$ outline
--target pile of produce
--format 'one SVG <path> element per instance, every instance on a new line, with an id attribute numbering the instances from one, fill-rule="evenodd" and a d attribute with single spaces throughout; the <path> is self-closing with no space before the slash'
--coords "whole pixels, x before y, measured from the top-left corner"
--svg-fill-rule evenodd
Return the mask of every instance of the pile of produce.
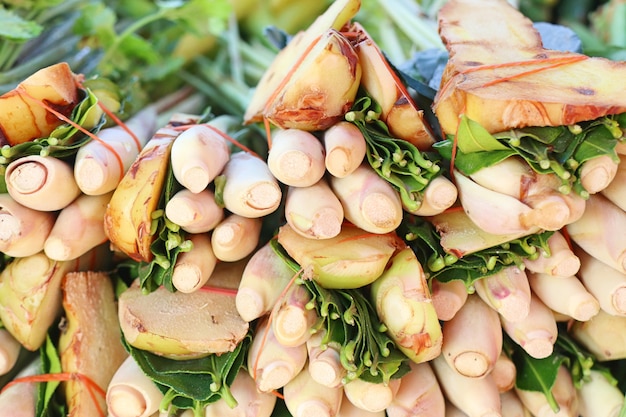
<path id="1" fill-rule="evenodd" d="M 626 416 L 626 101 L 619 86 L 626 73 L 616 16 L 626 13 L 619 0 L 589 7 L 582 15 L 572 1 L 512 4 L 504 0 L 452 0 L 433 2 L 346 0 L 248 2 L 217 0 L 111 2 L 38 0 L 8 2 L 0 11 L 6 30 L 0 30 L 0 252 L 0 416 L 222 417 L 477 416 Z"/>

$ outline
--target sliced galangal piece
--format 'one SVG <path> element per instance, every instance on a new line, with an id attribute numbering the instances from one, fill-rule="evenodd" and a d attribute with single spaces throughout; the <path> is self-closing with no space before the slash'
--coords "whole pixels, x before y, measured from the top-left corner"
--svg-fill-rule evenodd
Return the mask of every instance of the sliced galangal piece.
<path id="1" fill-rule="evenodd" d="M 461 113 L 479 123 L 491 133 L 529 126 L 553 126 L 568 125 L 626 111 L 626 100 L 621 89 L 615 88 L 626 76 L 626 63 L 574 53 L 544 49 L 539 33 L 534 28 L 531 21 L 504 0 L 450 0 L 441 8 L 438 19 L 440 35 L 450 55 L 433 107 L 444 134 L 455 134 Z"/>

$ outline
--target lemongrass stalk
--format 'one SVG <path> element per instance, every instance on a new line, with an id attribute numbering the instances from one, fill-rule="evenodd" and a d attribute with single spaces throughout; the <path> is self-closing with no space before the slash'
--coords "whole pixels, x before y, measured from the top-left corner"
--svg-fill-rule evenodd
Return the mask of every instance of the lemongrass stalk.
<path id="1" fill-rule="evenodd" d="M 401 379 L 392 379 L 387 383 L 378 383 L 370 382 L 357 378 L 350 381 L 343 386 L 344 393 L 348 400 L 357 407 L 365 411 L 372 412 L 378 412 L 387 409 L 391 404 L 401 384 Z"/>
<path id="2" fill-rule="evenodd" d="M 63 160 L 50 156 L 30 155 L 15 160 L 7 166 L 5 176 L 7 191 L 15 201 L 25 206 L 36 210 L 47 211 L 54 211 L 62 209 L 71 203 L 81 192 L 76 183 L 71 166 Z"/>
<path id="3" fill-rule="evenodd" d="M 470 417 L 500 417 L 501 404 L 499 391 L 491 375 L 487 375 L 482 378 L 474 378 L 463 376 L 450 367 L 443 356 L 439 356 L 430 362 L 445 398 Z"/>
<path id="4" fill-rule="evenodd" d="M 266 417 L 270 417 L 274 409 L 277 398 L 275 394 L 271 393 L 265 393 L 258 391 L 254 381 L 247 372 L 242 371 L 238 372 L 229 388 L 233 397 L 234 397 L 238 404 L 232 409 L 225 400 L 221 399 L 206 406 L 204 417 L 239 417 L 243 416 Z"/>
<path id="5" fill-rule="evenodd" d="M 570 334 L 584 347 L 600 361 L 606 361 L 626 358 L 626 317 L 610 315 L 601 309 L 596 316 L 585 322 L 574 322 L 570 330 Z"/>
<path id="6" fill-rule="evenodd" d="M 537 391 L 530 391 L 517 388 L 515 390 L 519 398 L 525 407 L 533 416 L 540 417 L 549 417 L 553 416 L 566 417 L 579 417 L 579 402 L 575 388 L 570 374 L 565 366 L 561 366 L 558 371 L 554 384 L 551 391 L 559 407 L 558 411 L 553 410 L 544 393 Z"/>
<path id="7" fill-rule="evenodd" d="M 0 252 L 12 257 L 20 257 L 29 256 L 43 250 L 44 243 L 49 234 L 52 229 L 57 216 L 55 212 L 35 210 L 22 205 L 17 202 L 7 193 L 2 193 L 0 196 Z"/>
<path id="8" fill-rule="evenodd" d="M 284 346 L 277 340 L 268 319 L 264 318 L 259 322 L 250 347 L 247 362 L 247 368 L 249 373 L 255 381 L 257 389 L 262 392 L 269 392 L 282 388 L 297 376 L 305 368 L 307 357 L 307 349 L 305 344 L 294 346 Z"/>
<path id="9" fill-rule="evenodd" d="M 25 382 L 21 383 L 17 383 L 2 390 L 0 394 L 0 415 L 15 417 L 36 417 L 36 411 L 37 395 L 38 389 L 37 384 Z M 41 372 L 41 360 L 35 359 L 24 367 L 15 377 L 16 379 L 36 375 Z"/>
<path id="10" fill-rule="evenodd" d="M 623 237 L 623 233 L 615 233 L 626 229 L 626 213 L 606 198 L 600 194 L 593 194 L 588 198 L 583 216 L 577 221 L 567 225 L 566 229 L 572 241 L 578 245 L 582 250 L 601 261 L 623 273 L 626 273 L 626 241 Z"/>
<path id="11" fill-rule="evenodd" d="M 341 403 L 340 407 L 335 417 L 385 417 L 389 415 L 383 410 L 375 412 L 366 411 L 358 407 L 351 403 L 344 393 Z"/>
<path id="12" fill-rule="evenodd" d="M 477 280 L 474 284 L 475 291 L 483 300 L 508 321 L 521 321 L 528 315 L 531 297 L 531 291 L 526 272 L 514 265 L 507 267 L 496 273 Z"/>
<path id="13" fill-rule="evenodd" d="M 343 379 L 347 372 L 341 363 L 340 354 L 341 347 L 334 343 L 324 344 L 323 339 L 325 334 L 325 330 L 321 330 L 311 335 L 306 343 L 308 355 L 308 370 L 312 378 L 320 384 L 331 387 L 336 387 L 341 385 Z"/>
<path id="14" fill-rule="evenodd" d="M 579 399 L 579 411 L 580 417 L 618 417 L 624 402 L 624 395 L 618 387 L 609 381 L 603 373 L 592 368 L 588 373 L 587 377 L 577 389 L 577 395 Z"/>
<path id="15" fill-rule="evenodd" d="M 267 159 L 268 166 L 273 175 L 284 184 L 297 187 L 307 187 L 313 185 L 321 179 L 326 170 L 324 148 L 320 140 L 311 133 L 307 131 L 296 129 L 280 129 L 273 134 L 271 147 Z"/>
<path id="16" fill-rule="evenodd" d="M 484 167 L 473 173 L 469 177 L 481 186 L 493 191 L 511 196 L 519 199 L 523 190 L 522 184 L 528 184 L 535 174 L 531 167 L 520 157 L 514 155 L 494 164 Z"/>
<path id="17" fill-rule="evenodd" d="M 240 284 L 235 299 L 237 310 L 244 320 L 250 322 L 270 312 L 282 293 L 295 274 L 284 261 L 272 248 L 269 242 L 255 252 L 247 262 L 241 277 Z"/>
<path id="18" fill-rule="evenodd" d="M 17 362 L 19 354 L 21 350 L 21 344 L 6 328 L 0 328 L 0 375 L 4 375 L 11 371 Z"/>
<path id="19" fill-rule="evenodd" d="M 445 408 L 443 417 L 467 417 L 469 416 L 453 404 L 447 400 L 445 402 Z"/>
<path id="20" fill-rule="evenodd" d="M 188 189 L 184 188 L 175 193 L 166 204 L 165 209 L 165 213 L 168 219 L 179 226 L 185 231 L 192 234 L 209 232 L 215 228 L 223 219 L 225 215 L 222 207 L 217 204 L 214 193 L 207 188 L 195 193 Z"/>
<path id="21" fill-rule="evenodd" d="M 581 261 L 581 267 L 578 274 L 580 281 L 585 288 L 598 300 L 600 308 L 611 315 L 626 316 L 626 273 L 617 270 L 585 252 L 579 249 L 575 249 Z"/>
<path id="22" fill-rule="evenodd" d="M 533 209 L 516 198 L 512 196 L 494 191 L 480 185 L 459 172 L 455 170 L 454 177 L 458 191 L 460 201 L 466 213 L 477 226 L 486 232 L 497 235 L 524 233 L 534 233 L 534 228 L 540 227 L 523 221 L 524 216 L 529 216 Z"/>
<path id="23" fill-rule="evenodd" d="M 172 285 L 179 291 L 186 293 L 194 292 L 204 286 L 209 279 L 215 268 L 217 263 L 217 259 L 213 253 L 211 242 L 211 236 L 207 233 L 196 233 L 188 235 L 188 239 L 192 242 L 192 248 L 188 251 L 179 253 L 174 266 L 172 274 Z"/>
<path id="24" fill-rule="evenodd" d="M 423 192 L 422 197 L 422 202 L 417 210 L 410 210 L 404 205 L 405 210 L 415 215 L 422 216 L 431 216 L 442 213 L 456 202 L 458 197 L 458 191 L 454 183 L 444 176 L 440 175 L 430 180 Z"/>
<path id="25" fill-rule="evenodd" d="M 525 213 L 521 216 L 521 220 L 524 224 L 538 227 L 545 230 L 557 231 L 574 220 L 568 202 L 561 193 L 555 192 L 547 192 L 542 195 L 534 195 L 524 199 L 525 204 L 532 208 L 531 212 Z"/>
<path id="26" fill-rule="evenodd" d="M 440 354 L 442 345 L 442 329 L 437 317 L 423 270 L 413 251 L 407 247 L 393 255 L 386 269 L 370 287 L 372 300 L 381 322 L 387 327 L 387 332 L 400 350 L 412 360 L 417 363 L 430 360 Z"/>
<path id="27" fill-rule="evenodd" d="M 107 193 L 115 189 L 122 176 L 128 169 L 137 156 L 140 150 L 152 136 L 156 129 L 157 115 L 156 109 L 152 106 L 147 106 L 125 122 L 128 131 L 121 126 L 105 128 L 98 132 L 98 140 L 93 140 L 80 147 L 76 155 L 73 169 L 76 182 L 81 191 L 88 195 L 98 195 Z M 134 138 L 129 132 L 133 132 Z"/>
<path id="28" fill-rule="evenodd" d="M 221 222 L 216 225 L 211 234 L 211 241 L 214 253 L 217 259 L 221 261 L 230 262 L 240 260 L 250 255 L 256 249 L 259 242 L 262 224 L 261 218 L 251 218 L 245 217 L 235 214 L 228 214 Z"/>
<path id="29" fill-rule="evenodd" d="M 160 403 L 163 399 L 163 394 L 154 383 L 143 371 L 130 355 L 117 370 L 107 388 L 106 395 L 106 402 L 108 411 L 111 417 L 149 417 L 158 412 Z"/>
<path id="30" fill-rule="evenodd" d="M 452 280 L 447 282 L 443 282 L 436 279 L 431 280 L 432 302 L 439 319 L 443 321 L 451 320 L 454 316 L 464 304 L 468 296 L 467 288 L 464 282 L 460 280 Z"/>
<path id="31" fill-rule="evenodd" d="M 325 239 L 334 237 L 339 234 L 344 218 L 344 213 L 342 204 L 332 190 L 326 180 L 322 178 L 316 183 L 307 187 L 288 187 L 285 202 L 285 218 L 292 229 L 303 236 L 314 239 Z"/>
<path id="32" fill-rule="evenodd" d="M 600 308 L 600 304 L 596 297 L 590 293 L 576 276 L 562 277 L 555 277 L 547 274 L 537 273 L 527 273 L 531 289 L 541 300 L 544 304 L 554 311 L 571 317 L 579 321 L 587 321 L 597 314 Z"/>
<path id="33" fill-rule="evenodd" d="M 502 331 L 498 314 L 495 310 L 481 300 L 477 294 L 471 294 L 463 306 L 452 319 L 443 324 L 443 337 L 442 354 L 450 367 L 462 375 L 475 378 L 483 377 L 492 371 L 498 358 L 502 352 Z"/>
<path id="34" fill-rule="evenodd" d="M 44 251 L 49 258 L 61 261 L 75 259 L 108 240 L 104 228 L 104 217 L 107 205 L 111 198 L 113 191 L 104 194 L 98 195 L 92 195 L 81 194 L 72 202 L 60 211 L 53 227 L 44 244 Z"/>
<path id="35" fill-rule="evenodd" d="M 555 318 L 551 311 L 534 293 L 531 297 L 529 312 L 523 320 L 509 321 L 501 315 L 500 317 L 503 330 L 510 338 L 527 352 L 531 357 L 539 359 L 548 357 L 552 354 L 556 340 L 558 331 Z"/>
<path id="36" fill-rule="evenodd" d="M 444 396 L 431 365 L 427 361 L 419 364 L 411 362 L 409 364 L 411 370 L 401 378 L 400 386 L 387 410 L 387 417 L 409 417 L 418 415 L 431 416 L 443 416 L 445 407 L 446 407 Z"/>
<path id="37" fill-rule="evenodd" d="M 581 184 L 586 191 L 591 194 L 594 194 L 603 190 L 613 181 L 617 173 L 618 165 L 610 155 L 601 155 L 585 161 L 579 171 L 579 175 Z"/>
<path id="38" fill-rule="evenodd" d="M 322 385 L 312 379 L 307 369 L 305 367 L 299 374 L 283 387 L 283 393 L 285 404 L 293 417 L 306 417 L 310 416 L 323 417 L 332 417 L 337 415 L 343 398 L 343 391 L 342 387 L 330 387 Z"/>
<path id="39" fill-rule="evenodd" d="M 246 152 L 238 152 L 233 154 L 222 172 L 225 180 L 223 191 L 223 197 L 224 207 L 231 212 L 246 217 L 258 218 L 274 212 L 280 204 L 282 197 L 282 192 L 277 180 L 271 173 L 265 161 Z"/>
<path id="40" fill-rule="evenodd" d="M 575 275 L 578 271 L 580 267 L 580 260 L 572 250 L 568 242 L 560 231 L 555 231 L 547 240 L 549 250 L 549 254 L 542 249 L 540 251 L 540 256 L 533 259 L 525 258 L 524 264 L 528 270 L 533 272 L 565 277 Z"/>
<path id="41" fill-rule="evenodd" d="M 344 217 L 358 227 L 368 232 L 381 234 L 391 232 L 398 227 L 402 219 L 402 204 L 398 193 L 389 183 L 379 176 L 368 163 L 363 163 L 349 175 L 343 178 L 331 177 L 330 181 L 331 187 L 341 202 L 344 209 Z"/>
<path id="42" fill-rule="evenodd" d="M 359 167 L 365 158 L 367 147 L 365 139 L 362 133 L 355 124 L 345 121 L 341 121 L 332 126 L 325 131 L 323 135 L 323 141 L 325 153 L 325 166 L 327 171 L 332 175 L 336 177 L 342 178 L 350 174 Z"/>
<path id="43" fill-rule="evenodd" d="M 202 191 L 221 173 L 230 157 L 230 150 L 226 141 L 217 131 L 207 125 L 194 125 L 180 134 L 175 140 L 171 150 L 171 166 L 173 174 L 179 183 L 184 187 L 195 193 Z"/>
<path id="44" fill-rule="evenodd" d="M 601 192 L 602 195 L 623 210 L 626 210 L 626 153 L 618 155 L 620 160 L 619 164 L 617 166 L 617 171 L 613 180 Z M 624 149 L 626 149 L 626 145 L 622 145 Z"/>
<path id="45" fill-rule="evenodd" d="M 501 410 L 502 416 L 511 417 L 532 417 L 530 412 L 524 405 L 517 394 L 515 390 L 511 389 L 500 394 L 501 400 Z"/>
<path id="46" fill-rule="evenodd" d="M 70 272 L 73 263 L 65 261 L 55 261 L 47 257 L 42 251 L 27 257 L 17 258 L 7 265 L 0 274 L 0 319 L 7 330 L 28 350 L 35 351 L 42 345 L 46 338 L 49 328 L 61 313 L 61 282 L 66 273 Z"/>
<path id="47" fill-rule="evenodd" d="M 517 374 L 517 369 L 512 359 L 503 352 L 499 356 L 491 372 L 491 375 L 495 382 L 500 393 L 503 393 L 512 389 L 515 385 Z"/>
<path id="48" fill-rule="evenodd" d="M 307 306 L 311 300 L 311 296 L 307 289 L 301 285 L 295 284 L 290 287 L 282 298 L 278 300 L 273 310 L 272 325 L 273 331 L 276 338 L 280 343 L 286 346 L 298 346 L 307 342 L 312 334 L 312 328 L 319 319 L 316 311 L 312 306 Z"/>

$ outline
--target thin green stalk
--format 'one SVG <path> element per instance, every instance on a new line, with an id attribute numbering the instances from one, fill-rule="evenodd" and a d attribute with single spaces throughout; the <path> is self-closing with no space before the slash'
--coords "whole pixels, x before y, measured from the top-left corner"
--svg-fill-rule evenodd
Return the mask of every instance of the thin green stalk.
<path id="1" fill-rule="evenodd" d="M 428 22 L 418 16 L 419 8 L 417 11 L 409 10 L 403 0 L 379 0 L 379 5 L 414 44 L 421 49 L 438 48 L 444 48 L 443 44 L 438 35 L 436 28 L 430 27 Z"/>

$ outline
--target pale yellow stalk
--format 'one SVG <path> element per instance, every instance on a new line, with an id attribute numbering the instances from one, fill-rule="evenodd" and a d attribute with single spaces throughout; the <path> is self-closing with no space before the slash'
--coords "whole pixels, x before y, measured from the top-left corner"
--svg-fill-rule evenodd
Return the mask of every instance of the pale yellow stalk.
<path id="1" fill-rule="evenodd" d="M 314 380 L 320 384 L 331 387 L 336 387 L 342 384 L 342 381 L 347 372 L 341 363 L 340 354 L 341 347 L 335 343 L 323 344 L 323 338 L 325 334 L 325 330 L 321 330 L 310 336 L 306 343 L 308 354 L 308 369 L 311 376 Z"/>
<path id="2" fill-rule="evenodd" d="M 311 336 L 313 326 L 320 320 L 314 306 L 307 306 L 311 300 L 311 296 L 308 290 L 302 285 L 294 284 L 287 291 L 281 299 L 276 303 L 272 312 L 272 325 L 275 337 L 282 344 L 286 346 L 298 346 L 306 342 Z"/>
<path id="3" fill-rule="evenodd" d="M 271 173 L 265 161 L 247 152 L 238 152 L 233 154 L 222 172 L 225 180 L 223 191 L 223 199 L 225 208 L 231 212 L 242 216 L 256 218 L 262 217 L 274 212 L 279 206 L 283 195 L 277 180 Z"/>
<path id="4" fill-rule="evenodd" d="M 379 383 L 369 382 L 358 378 L 348 381 L 343 387 L 344 393 L 348 400 L 357 407 L 365 411 L 372 412 L 377 412 L 382 411 L 390 406 L 401 384 L 401 379 L 392 379 L 387 383 Z"/>
<path id="5" fill-rule="evenodd" d="M 326 170 L 324 148 L 320 140 L 310 132 L 298 129 L 282 129 L 274 132 L 272 139 L 272 144 L 268 154 L 267 161 L 268 166 L 273 175 L 282 183 L 294 187 L 308 187 L 318 182 L 323 176 Z"/>
<path id="6" fill-rule="evenodd" d="M 59 210 L 70 204 L 81 192 L 76 183 L 72 168 L 68 163 L 60 159 L 50 156 L 30 155 L 15 160 L 6 167 L 5 178 L 8 192 L 15 201 L 34 210 L 49 211 Z"/>
<path id="7" fill-rule="evenodd" d="M 431 280 L 432 301 L 438 317 L 440 320 L 445 321 L 451 320 L 463 305 L 467 299 L 468 295 L 467 288 L 464 282 L 460 280 L 453 280 L 446 282 L 442 282 L 436 279 Z"/>
<path id="8" fill-rule="evenodd" d="M 17 383 L 2 390 L 0 394 L 0 415 L 15 417 L 36 417 L 36 406 L 38 394 L 38 388 L 37 384 L 23 382 L 25 383 Z M 15 378 L 29 377 L 40 373 L 41 363 L 39 359 L 35 359 L 24 367 L 21 371 L 16 374 Z"/>
<path id="9" fill-rule="evenodd" d="M 421 204 L 417 210 L 410 210 L 406 205 L 402 205 L 406 211 L 417 216 L 431 216 L 439 214 L 449 208 L 457 201 L 458 195 L 458 191 L 454 183 L 444 176 L 440 175 L 430 180 L 423 192 Z"/>
<path id="10" fill-rule="evenodd" d="M 152 136 L 156 129 L 157 119 L 157 110 L 152 106 L 147 106 L 132 117 L 124 122 L 126 126 L 136 137 L 131 136 L 128 131 L 120 126 L 115 126 L 103 129 L 97 134 L 99 140 L 92 140 L 78 149 L 74 164 L 74 175 L 77 185 L 84 194 L 91 195 L 105 194 L 115 189 L 122 176 L 126 172 L 145 144 Z"/>
<path id="11" fill-rule="evenodd" d="M 227 141 L 215 129 L 205 125 L 198 124 L 191 127 L 181 133 L 175 140 L 171 150 L 171 168 L 176 179 L 184 187 L 195 193 L 202 191 L 221 173 L 230 157 L 230 151 Z"/>
<path id="12" fill-rule="evenodd" d="M 287 408 L 293 417 L 331 417 L 336 416 L 339 410 L 344 393 L 343 387 L 330 387 L 322 385 L 312 379 L 307 369 L 305 368 L 283 387 L 283 392 L 284 400 Z"/>
<path id="13" fill-rule="evenodd" d="M 369 164 L 364 163 L 349 175 L 343 178 L 331 177 L 330 181 L 331 187 L 341 202 L 344 209 L 344 217 L 358 227 L 368 232 L 381 234 L 393 231 L 398 227 L 402 219 L 402 204 L 398 193 L 391 185 L 377 174 Z"/>
<path id="14" fill-rule="evenodd" d="M 596 316 L 585 322 L 574 322 L 569 332 L 576 340 L 599 360 L 604 361 L 622 359 L 626 358 L 626 317 L 610 315 L 601 309 Z"/>
<path id="15" fill-rule="evenodd" d="M 341 404 L 338 412 L 335 417 L 387 417 L 385 410 L 374 412 L 366 411 L 358 407 L 351 403 L 349 399 L 344 395 L 341 400 Z"/>
<path id="16" fill-rule="evenodd" d="M 626 152 L 618 155 L 620 160 L 619 164 L 617 166 L 617 171 L 613 180 L 601 192 L 602 195 L 623 210 L 626 210 Z M 626 149 L 626 145 L 621 145 L 622 148 Z"/>
<path id="17" fill-rule="evenodd" d="M 340 121 L 326 130 L 323 134 L 323 141 L 325 153 L 325 166 L 327 171 L 332 175 L 336 177 L 342 178 L 352 173 L 363 161 L 365 157 L 367 147 L 365 139 L 358 127 L 354 124 L 346 121 Z"/>
<path id="18" fill-rule="evenodd" d="M 626 273 L 626 240 L 623 233 L 615 233 L 616 230 L 626 230 L 626 212 L 611 202 L 601 194 L 593 194 L 587 201 L 583 216 L 577 221 L 567 225 L 567 231 L 572 241 L 587 253 L 621 272 Z"/>
<path id="19" fill-rule="evenodd" d="M 512 389 L 515 385 L 517 373 L 517 369 L 512 359 L 503 352 L 502 352 L 496 361 L 491 373 L 491 375 L 495 382 L 500 393 L 503 393 Z"/>
<path id="20" fill-rule="evenodd" d="M 587 321 L 597 314 L 600 308 L 600 304 L 595 296 L 589 292 L 576 276 L 562 277 L 557 277 L 545 274 L 537 273 L 529 273 L 528 278 L 532 290 L 542 301 L 547 306 L 555 312 L 569 316 L 579 321 Z"/>
<path id="21" fill-rule="evenodd" d="M 211 242 L 215 256 L 221 261 L 231 262 L 240 260 L 252 254 L 259 242 L 262 225 L 262 219 L 245 217 L 235 214 L 228 214 L 220 223 L 216 225 L 211 234 Z"/>
<path id="22" fill-rule="evenodd" d="M 487 375 L 482 378 L 474 378 L 463 376 L 450 367 L 443 356 L 439 356 L 430 362 L 445 398 L 470 417 L 501 417 L 500 412 L 501 408 L 500 395 L 497 387 L 491 375 Z"/>
<path id="23" fill-rule="evenodd" d="M 483 377 L 492 371 L 498 358 L 502 352 L 502 331 L 498 314 L 495 310 L 488 305 L 476 294 L 472 294 L 467 299 L 464 305 L 451 320 L 445 322 L 443 326 L 443 337 L 442 354 L 449 366 L 462 375 L 475 378 Z"/>
<path id="24" fill-rule="evenodd" d="M 483 300 L 508 321 L 522 321 L 528 314 L 530 306 L 531 292 L 526 272 L 514 265 L 505 268 L 498 272 L 475 281 L 474 286 L 476 292 Z"/>
<path id="25" fill-rule="evenodd" d="M 250 322 L 270 312 L 279 299 L 281 294 L 294 276 L 294 273 L 278 254 L 273 249 L 267 242 L 250 257 L 242 274 L 240 284 L 235 299 L 237 310 L 244 320 Z"/>
<path id="26" fill-rule="evenodd" d="M 172 273 L 172 285 L 179 291 L 186 293 L 194 292 L 204 286 L 211 276 L 217 264 L 217 259 L 213 253 L 211 243 L 211 239 L 209 233 L 188 234 L 187 238 L 192 242 L 192 249 L 178 254 Z"/>
<path id="27" fill-rule="evenodd" d="M 52 229 L 57 216 L 57 212 L 42 211 L 29 208 L 17 202 L 7 193 L 2 193 L 0 196 L 0 251 L 6 255 L 13 257 L 23 257 L 32 255 L 42 250 L 46 239 Z"/>
<path id="28" fill-rule="evenodd" d="M 532 417 L 530 412 L 524 405 L 517 394 L 516 390 L 510 390 L 501 393 L 501 408 L 502 416 L 511 417 Z"/>
<path id="29" fill-rule="evenodd" d="M 225 215 L 223 207 L 219 206 L 215 200 L 215 196 L 212 190 L 204 189 L 196 193 L 188 189 L 182 189 L 172 196 L 165 206 L 165 213 L 168 219 L 179 226 L 185 231 L 189 233 L 204 233 L 212 230 L 223 220 Z"/>
<path id="30" fill-rule="evenodd" d="M 418 364 L 410 363 L 411 371 L 401 378 L 400 386 L 386 412 L 388 417 L 409 417 L 419 415 L 438 417 L 443 416 L 446 406 L 443 393 L 430 363 L 426 362 Z"/>
<path id="31" fill-rule="evenodd" d="M 552 312 L 534 293 L 531 297 L 529 312 L 526 317 L 521 320 L 510 321 L 500 316 L 503 331 L 532 357 L 540 359 L 550 356 L 553 351 L 557 336 L 557 326 L 555 318 Z"/>
<path id="32" fill-rule="evenodd" d="M 313 185 L 305 187 L 288 187 L 285 202 L 285 219 L 294 231 L 305 237 L 313 239 L 325 239 L 337 236 L 340 232 L 344 217 L 344 212 L 342 204 L 330 187 L 326 180 L 322 178 Z"/>
<path id="33" fill-rule="evenodd" d="M 233 383 L 229 386 L 231 393 L 237 402 L 236 406 L 232 408 L 222 399 L 209 404 L 205 409 L 204 417 L 244 417 L 248 416 L 261 417 L 270 417 L 274 409 L 276 403 L 277 397 L 274 393 L 266 393 L 258 391 L 256 387 L 255 382 L 248 373 L 244 371 L 237 372 Z"/>
<path id="34" fill-rule="evenodd" d="M 598 259 L 579 249 L 575 250 L 581 260 L 581 267 L 578 276 L 583 286 L 598 300 L 600 308 L 612 315 L 617 315 L 626 316 L 626 273 L 620 271 L 615 269 Z"/>
<path id="35" fill-rule="evenodd" d="M 588 377 L 577 390 L 577 395 L 579 399 L 579 412 L 581 417 L 618 417 L 624 402 L 624 395 L 618 387 L 610 382 L 602 372 L 592 369 L 589 372 Z"/>
<path id="36" fill-rule="evenodd" d="M 110 417 L 149 417 L 158 412 L 159 406 L 163 398 L 163 394 L 154 383 L 143 371 L 130 355 L 117 370 L 107 388 L 106 397 L 107 406 Z"/>
<path id="37" fill-rule="evenodd" d="M 556 231 L 547 239 L 549 254 L 540 248 L 540 255 L 534 259 L 524 258 L 524 264 L 529 271 L 557 276 L 563 276 L 565 277 L 575 275 L 578 271 L 580 267 L 580 260 L 570 247 L 568 242 L 560 231 Z"/>
<path id="38" fill-rule="evenodd" d="M 61 261 L 76 259 L 97 246 L 107 241 L 106 235 L 103 223 L 107 205 L 111 198 L 113 192 L 99 195 L 92 195 L 81 194 L 71 203 L 60 211 L 53 227 L 44 244 L 44 251 L 49 258 Z"/>
<path id="39" fill-rule="evenodd" d="M 17 362 L 21 349 L 21 344 L 6 328 L 0 328 L 0 375 L 4 375 L 11 371 Z"/>
<path id="40" fill-rule="evenodd" d="M 600 155 L 585 161 L 580 169 L 579 174 L 581 184 L 585 190 L 591 194 L 594 194 L 603 190 L 613 181 L 616 176 L 618 169 L 618 164 L 608 155 Z"/>
<path id="41" fill-rule="evenodd" d="M 262 392 L 269 392 L 282 388 L 291 381 L 300 373 L 304 370 L 307 359 L 307 351 L 306 344 L 302 344 L 297 346 L 284 346 L 277 340 L 268 319 L 264 318 L 258 323 L 248 355 L 247 362 L 247 369 L 249 373 L 255 381 L 257 389 Z"/>

